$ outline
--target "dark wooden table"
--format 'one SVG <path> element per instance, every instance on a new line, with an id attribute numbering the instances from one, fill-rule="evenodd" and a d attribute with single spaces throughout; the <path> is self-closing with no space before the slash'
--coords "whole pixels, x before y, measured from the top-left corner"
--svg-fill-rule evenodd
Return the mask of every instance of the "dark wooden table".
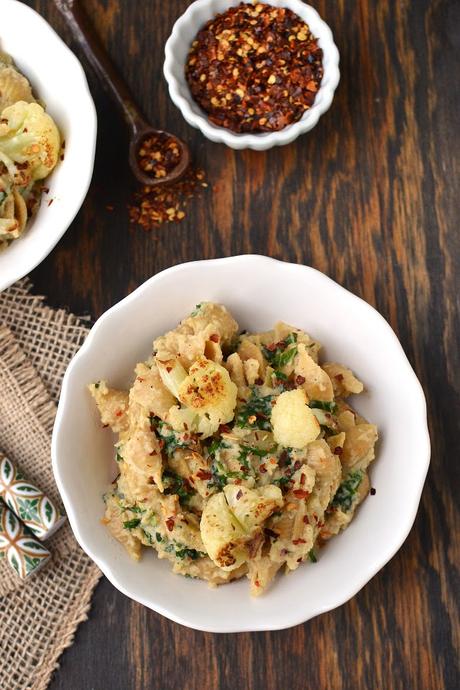
<path id="1" fill-rule="evenodd" d="M 85 0 L 102 38 L 150 119 L 189 140 L 196 161 L 205 167 L 211 184 L 208 193 L 190 206 L 185 220 L 150 234 L 129 227 L 127 205 L 133 186 L 126 162 L 126 133 L 119 116 L 90 72 L 89 78 L 99 115 L 98 149 L 93 183 L 83 208 L 59 245 L 32 275 L 36 290 L 48 295 L 50 304 L 96 317 L 154 273 L 181 261 L 255 252 L 315 266 L 378 308 L 396 330 L 427 394 L 433 447 L 432 463 L 415 526 L 399 553 L 354 599 L 342 607 L 294 629 L 270 633 L 218 635 L 189 631 L 128 600 L 103 579 L 96 591 L 89 621 L 82 625 L 51 684 L 52 690 L 215 690 L 302 690 L 439 690 L 460 688 L 458 599 L 459 585 L 459 334 L 460 215 L 459 211 L 460 5 L 457 0 L 311 0 L 332 28 L 341 52 L 342 79 L 332 108 L 311 133 L 289 146 L 264 153 L 237 152 L 209 142 L 187 125 L 169 99 L 162 74 L 163 46 L 174 21 L 189 3 L 185 0 Z M 30 1 L 72 46 L 71 40 L 51 0 Z"/>

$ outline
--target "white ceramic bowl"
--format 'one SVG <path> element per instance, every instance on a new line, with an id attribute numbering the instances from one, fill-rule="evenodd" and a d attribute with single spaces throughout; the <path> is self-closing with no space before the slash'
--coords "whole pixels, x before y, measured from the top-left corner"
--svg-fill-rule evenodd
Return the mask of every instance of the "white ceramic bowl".
<path id="1" fill-rule="evenodd" d="M 44 19 L 28 6 L 15 0 L 0 0 L 0 49 L 12 56 L 17 66 L 30 81 L 35 95 L 46 104 L 47 110 L 55 120 L 65 141 L 65 156 L 45 182 L 50 194 L 44 194 L 38 211 L 29 222 L 23 235 L 0 254 L 0 291 L 4 289 L 31 271 L 47 256 L 65 232 L 76 215 L 86 195 L 92 176 L 94 161 L 97 125 L 96 113 L 83 70 L 78 60 Z M 53 198 L 53 204 L 47 204 Z"/>
<path id="2" fill-rule="evenodd" d="M 430 449 L 424 393 L 392 329 L 376 310 L 315 269 L 262 257 L 250 255 L 182 264 L 159 273 L 101 316 L 65 374 L 52 442 L 53 469 L 76 539 L 119 591 L 175 621 L 201 631 L 228 632 L 281 629 L 292 626 L 346 602 L 397 552 L 413 524 L 428 466 Z M 101 497 L 116 474 L 112 432 L 101 428 L 99 417 L 85 385 L 104 377 L 114 386 L 127 387 L 132 382 L 134 365 L 150 355 L 153 338 L 172 328 L 202 300 L 213 300 L 227 305 L 243 329 L 268 330 L 279 318 L 308 331 L 325 345 L 325 357 L 351 366 L 365 383 L 368 391 L 356 399 L 357 410 L 378 425 L 381 439 L 370 476 L 377 495 L 367 497 L 349 528 L 320 551 L 318 564 L 304 564 L 289 576 L 279 576 L 266 593 L 258 599 L 250 598 L 247 578 L 212 590 L 204 582 L 173 575 L 168 561 L 157 559 L 153 552 L 146 553 L 139 564 L 134 562 L 100 522 L 105 508 Z"/>
<path id="3" fill-rule="evenodd" d="M 317 123 L 320 117 L 330 106 L 340 77 L 339 68 L 339 51 L 334 43 L 331 30 L 314 9 L 300 0 L 262 0 L 272 6 L 289 8 L 307 23 L 323 51 L 323 61 L 324 75 L 313 105 L 299 121 L 277 132 L 252 134 L 248 133 L 238 134 L 210 122 L 206 114 L 193 99 L 186 81 L 184 71 L 186 59 L 192 42 L 198 32 L 209 19 L 233 6 L 238 5 L 241 0 L 196 0 L 176 22 L 165 47 L 164 75 L 167 81 L 171 98 L 189 124 L 198 129 L 211 141 L 223 143 L 234 149 L 244 149 L 265 150 L 271 147 L 290 143 L 300 135 L 312 129 Z"/>

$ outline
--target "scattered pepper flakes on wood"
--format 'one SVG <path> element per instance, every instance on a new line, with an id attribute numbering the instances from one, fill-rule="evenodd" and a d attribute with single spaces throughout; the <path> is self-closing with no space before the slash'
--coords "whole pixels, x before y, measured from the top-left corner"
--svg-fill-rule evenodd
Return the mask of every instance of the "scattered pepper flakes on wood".
<path id="1" fill-rule="evenodd" d="M 150 177 L 157 179 L 165 177 L 170 174 L 172 170 L 176 168 L 180 161 L 181 153 L 178 145 L 176 139 L 166 134 L 158 134 L 149 135 L 142 142 L 138 154 L 138 160 L 140 168 Z"/>
<path id="2" fill-rule="evenodd" d="M 243 2 L 207 22 L 197 35 L 193 43 L 186 62 L 185 74 L 193 98 L 207 114 L 211 122 L 236 132 L 254 132 L 277 131 L 300 119 L 306 110 L 312 106 L 323 76 L 322 51 L 306 23 L 291 10 L 262 3 L 255 5 Z"/>
<path id="3" fill-rule="evenodd" d="M 186 207 L 191 199 L 204 191 L 208 186 L 204 171 L 200 169 L 189 168 L 181 179 L 173 183 L 155 186 L 144 186 L 141 191 L 134 194 L 134 203 L 129 206 L 130 222 L 138 225 L 146 231 L 150 231 L 166 223 L 182 221 L 186 216 Z"/>

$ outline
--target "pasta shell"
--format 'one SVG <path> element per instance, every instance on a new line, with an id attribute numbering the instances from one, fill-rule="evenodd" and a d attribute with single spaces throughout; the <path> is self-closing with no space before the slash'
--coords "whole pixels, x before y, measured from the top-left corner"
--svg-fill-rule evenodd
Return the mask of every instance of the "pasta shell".
<path id="1" fill-rule="evenodd" d="M 0 207 L 0 240 L 10 240 L 18 238 L 22 233 L 25 227 L 27 220 L 27 208 L 24 200 L 17 190 L 13 190 Z"/>
<path id="2" fill-rule="evenodd" d="M 0 63 L 0 113 L 7 107 L 19 101 L 24 101 L 30 103 L 35 102 L 30 85 L 27 79 L 12 66 Z"/>

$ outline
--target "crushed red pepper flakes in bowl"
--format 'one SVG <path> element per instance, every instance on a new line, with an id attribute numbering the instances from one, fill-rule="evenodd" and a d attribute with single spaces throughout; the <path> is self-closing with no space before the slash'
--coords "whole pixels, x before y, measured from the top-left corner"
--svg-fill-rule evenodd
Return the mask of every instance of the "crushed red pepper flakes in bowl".
<path id="1" fill-rule="evenodd" d="M 323 76 L 322 51 L 306 23 L 291 10 L 262 3 L 255 5 L 243 2 L 207 22 L 193 41 L 185 66 L 185 74 L 193 98 L 206 113 L 211 122 L 238 133 L 278 131 L 299 120 L 313 104 Z"/>
<path id="2" fill-rule="evenodd" d="M 186 207 L 191 199 L 201 194 L 208 186 L 204 170 L 190 167 L 181 179 L 175 182 L 158 186 L 143 186 L 139 192 L 134 193 L 133 203 L 128 206 L 130 222 L 139 225 L 144 231 L 150 231 L 166 223 L 182 221 L 186 216 Z"/>

